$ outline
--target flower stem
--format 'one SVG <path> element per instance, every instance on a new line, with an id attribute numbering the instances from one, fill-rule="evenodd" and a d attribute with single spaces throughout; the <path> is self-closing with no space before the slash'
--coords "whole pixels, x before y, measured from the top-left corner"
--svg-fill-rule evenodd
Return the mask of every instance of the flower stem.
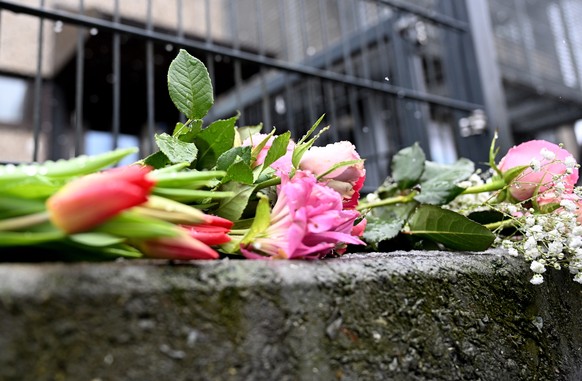
<path id="1" fill-rule="evenodd" d="M 403 195 L 391 197 L 381 200 L 373 202 L 367 203 L 363 203 L 357 206 L 355 210 L 361 210 L 374 208 L 376 207 L 392 205 L 402 203 L 407 203 L 413 201 L 414 197 L 418 192 L 414 191 L 406 195 Z"/>
<path id="2" fill-rule="evenodd" d="M 281 179 L 278 177 L 274 177 L 270 179 L 257 184 L 255 189 L 258 190 L 272 186 L 277 185 L 278 185 L 281 183 Z"/>
<path id="3" fill-rule="evenodd" d="M 466 188 L 462 193 L 463 194 L 474 194 L 478 193 L 489 192 L 503 189 L 506 185 L 504 181 L 502 179 L 488 183 L 480 185 L 478 185 Z"/>
<path id="4" fill-rule="evenodd" d="M 248 229 L 232 229 L 229 231 L 229 235 L 238 235 L 243 236 L 250 230 Z"/>
<path id="5" fill-rule="evenodd" d="M 30 227 L 49 221 L 49 217 L 48 212 L 44 211 L 38 213 L 6 219 L 0 221 L 0 231 L 10 231 L 22 229 Z"/>
<path id="6" fill-rule="evenodd" d="M 499 221 L 493 223 L 485 224 L 483 226 L 492 231 L 499 229 L 510 227 L 514 227 L 516 223 L 517 222 L 513 219 L 509 219 L 505 220 Z"/>

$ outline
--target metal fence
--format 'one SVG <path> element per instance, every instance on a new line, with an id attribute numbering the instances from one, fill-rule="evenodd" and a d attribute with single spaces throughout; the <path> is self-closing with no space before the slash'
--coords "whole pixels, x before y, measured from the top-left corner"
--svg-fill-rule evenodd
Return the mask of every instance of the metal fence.
<path id="1" fill-rule="evenodd" d="M 171 130 L 180 117 L 170 102 L 165 82 L 168 65 L 181 47 L 206 62 L 214 85 L 216 104 L 207 119 L 227 117 L 241 111 L 240 125 L 263 122 L 266 130 L 290 131 L 299 138 L 321 114 L 326 114 L 325 122 L 333 126 L 318 144 L 341 140 L 351 140 L 365 159 L 368 172 L 367 189 L 377 186 L 387 175 L 390 157 L 401 147 L 418 141 L 432 159 L 446 163 L 462 155 L 480 161 L 492 136 L 483 110 L 489 111 L 489 125 L 496 117 L 482 83 L 483 54 L 475 49 L 474 20 L 469 17 L 484 0 L 274 0 L 231 0 L 119 1 L 76 0 L 0 1 L 0 92 L 20 82 L 27 97 L 16 91 L 0 105 L 0 138 L 12 147 L 22 145 L 16 152 L 29 154 L 28 159 L 15 155 L 0 160 L 37 160 L 61 158 L 129 144 L 139 144 L 142 156 L 153 150 L 153 133 Z M 504 127 L 500 117 L 493 128 Z"/>
<path id="2" fill-rule="evenodd" d="M 530 138 L 538 131 L 550 129 L 564 125 L 570 125 L 582 118 L 582 32 L 579 27 L 579 21 L 582 16 L 582 3 L 578 0 L 489 0 L 492 11 L 492 21 L 500 67 L 506 83 L 506 95 L 510 117 L 514 133 Z"/>

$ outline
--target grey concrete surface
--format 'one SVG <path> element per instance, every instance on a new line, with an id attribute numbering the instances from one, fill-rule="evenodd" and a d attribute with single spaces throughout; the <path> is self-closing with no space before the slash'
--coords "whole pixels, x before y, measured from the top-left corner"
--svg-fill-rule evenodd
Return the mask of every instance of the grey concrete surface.
<path id="1" fill-rule="evenodd" d="M 529 285 L 530 273 L 525 263 L 500 253 L 395 252 L 391 253 L 350 254 L 340 259 L 310 262 L 220 260 L 215 262 L 171 263 L 164 261 L 134 261 L 102 263 L 0 264 L 0 380 L 443 380 L 582 380 L 582 286 L 571 281 L 568 272 L 551 272 L 542 286 Z"/>

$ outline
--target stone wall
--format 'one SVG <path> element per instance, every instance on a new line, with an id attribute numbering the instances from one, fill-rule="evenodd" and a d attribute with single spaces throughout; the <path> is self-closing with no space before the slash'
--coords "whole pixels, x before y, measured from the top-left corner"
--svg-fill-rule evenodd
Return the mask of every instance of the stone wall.
<path id="1" fill-rule="evenodd" d="M 148 261 L 58 264 L 2 264 L 0 273 L 0 380 L 435 380 L 578 380 L 582 375 L 581 286 L 571 281 L 567 272 L 552 272 L 540 287 L 529 284 L 530 272 L 525 262 L 499 253 L 396 252 L 347 255 L 340 259 L 315 262 L 282 262 L 225 260 L 213 262 L 175 263 Z"/>

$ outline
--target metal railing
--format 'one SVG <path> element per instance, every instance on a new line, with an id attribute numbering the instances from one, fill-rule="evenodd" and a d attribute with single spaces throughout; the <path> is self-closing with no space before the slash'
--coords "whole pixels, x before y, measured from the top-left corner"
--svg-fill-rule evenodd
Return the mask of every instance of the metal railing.
<path id="1" fill-rule="evenodd" d="M 265 129 L 291 130 L 297 138 L 323 113 L 332 128 L 319 144 L 345 139 L 352 141 L 367 161 L 369 188 L 377 186 L 388 173 L 389 157 L 400 148 L 417 140 L 434 160 L 449 161 L 459 156 L 481 159 L 472 148 L 490 140 L 490 131 L 467 124 L 485 105 L 481 82 L 475 71 L 475 53 L 465 1 L 445 0 L 313 0 L 248 0 L 144 1 L 145 9 L 126 9 L 116 0 L 109 3 L 87 0 L 39 1 L 36 6 L 27 1 L 0 1 L 0 91 L 3 77 L 23 78 L 32 84 L 31 121 L 21 123 L 18 129 L 30 131 L 33 148 L 30 159 L 59 158 L 85 153 L 93 143 L 87 140 L 87 132 L 99 130 L 107 134 L 109 149 L 119 146 L 122 136 L 134 136 L 144 155 L 154 149 L 152 139 L 155 132 L 171 129 L 180 116 L 171 106 L 163 80 L 170 60 L 179 48 L 184 48 L 205 61 L 215 86 L 216 104 L 207 119 L 229 116 L 240 110 L 240 124 L 264 123 Z M 24 45 L 36 48 L 34 70 L 12 55 L 14 45 Z M 38 31 L 31 41 L 13 31 L 15 23 L 21 27 L 25 24 Z M 9 137 L 11 128 L 8 124 L 3 135 Z M 3 125 L 0 112 L 0 133 Z"/>

